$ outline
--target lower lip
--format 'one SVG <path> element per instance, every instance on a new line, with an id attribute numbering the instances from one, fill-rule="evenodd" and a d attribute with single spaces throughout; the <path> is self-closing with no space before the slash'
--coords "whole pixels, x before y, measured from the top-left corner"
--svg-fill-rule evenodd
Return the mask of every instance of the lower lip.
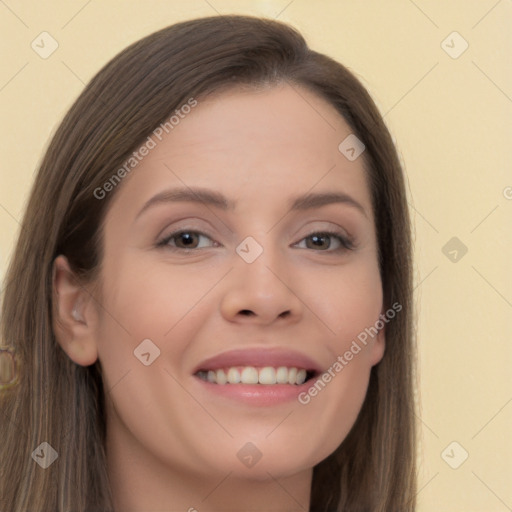
<path id="1" fill-rule="evenodd" d="M 310 380 L 301 385 L 277 384 L 272 385 L 252 384 L 227 384 L 221 385 L 208 382 L 196 376 L 193 376 L 208 393 L 224 397 L 255 406 L 269 406 L 282 404 L 297 400 L 300 393 L 306 391 L 311 385 Z"/>

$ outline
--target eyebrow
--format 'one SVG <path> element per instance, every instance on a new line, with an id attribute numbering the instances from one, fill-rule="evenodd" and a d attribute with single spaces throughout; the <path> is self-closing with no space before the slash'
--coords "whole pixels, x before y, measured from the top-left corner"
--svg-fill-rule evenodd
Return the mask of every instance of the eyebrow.
<path id="1" fill-rule="evenodd" d="M 150 208 L 156 205 L 175 202 L 183 202 L 202 203 L 219 209 L 225 211 L 234 211 L 236 204 L 234 201 L 228 199 L 221 193 L 208 189 L 193 187 L 176 188 L 163 191 L 157 194 L 147 201 L 137 215 L 136 220 L 146 211 Z M 366 212 L 363 206 L 349 195 L 342 192 L 327 192 L 325 193 L 307 193 L 292 199 L 289 210 L 294 211 L 303 211 L 320 207 L 331 204 L 345 204 L 353 207 L 360 211 L 365 217 L 368 217 Z"/>

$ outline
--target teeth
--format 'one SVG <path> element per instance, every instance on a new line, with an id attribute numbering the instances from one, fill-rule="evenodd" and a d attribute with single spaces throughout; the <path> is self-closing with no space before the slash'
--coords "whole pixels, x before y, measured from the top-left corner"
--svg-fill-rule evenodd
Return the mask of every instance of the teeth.
<path id="1" fill-rule="evenodd" d="M 288 368 L 284 367 L 280 367 L 277 369 L 276 376 L 276 382 L 279 384 L 284 384 L 288 383 L 288 375 L 289 373 Z"/>
<path id="2" fill-rule="evenodd" d="M 233 384 L 240 383 L 241 379 L 241 376 L 239 371 L 235 368 L 230 368 L 227 375 L 227 379 L 230 384 Z"/>
<path id="3" fill-rule="evenodd" d="M 260 370 L 259 375 L 259 382 L 260 384 L 271 385 L 276 383 L 276 371 L 274 368 L 270 367 L 265 367 Z"/>
<path id="4" fill-rule="evenodd" d="M 306 369 L 298 369 L 294 367 L 289 368 L 282 366 L 277 368 L 269 367 L 257 368 L 248 366 L 246 367 L 233 367 L 225 369 L 201 371 L 196 374 L 203 380 L 221 385 L 230 384 L 256 384 L 267 385 L 280 384 L 301 385 L 307 380 L 307 373 Z"/>
<path id="5" fill-rule="evenodd" d="M 256 384 L 259 382 L 259 378 L 260 378 L 257 370 L 253 367 L 246 367 L 242 370 L 241 375 L 241 382 L 245 384 Z"/>
<path id="6" fill-rule="evenodd" d="M 298 372 L 297 368 L 290 368 L 288 372 L 288 383 L 294 385 L 292 384 L 296 384 L 297 370 Z"/>
<path id="7" fill-rule="evenodd" d="M 307 374 L 306 370 L 302 369 L 297 372 L 296 381 L 298 385 L 302 384 L 306 381 L 307 375 Z"/>
<path id="8" fill-rule="evenodd" d="M 219 384 L 225 384 L 228 382 L 228 378 L 225 372 L 221 369 L 216 372 L 216 383 Z"/>

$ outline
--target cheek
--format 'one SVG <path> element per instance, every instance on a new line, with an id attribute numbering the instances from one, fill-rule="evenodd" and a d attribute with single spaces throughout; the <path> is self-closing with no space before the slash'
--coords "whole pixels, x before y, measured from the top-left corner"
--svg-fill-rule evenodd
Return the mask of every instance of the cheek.
<path id="1" fill-rule="evenodd" d="M 375 328 L 382 310 L 383 295 L 379 269 L 376 259 L 360 260 L 344 267 L 338 267 L 330 275 L 324 271 L 311 275 L 303 282 L 302 295 L 304 302 L 310 305 L 322 325 L 322 332 L 328 333 L 324 340 L 328 346 L 331 357 L 327 371 L 315 381 L 311 381 L 311 385 L 306 392 L 299 396 L 299 407 L 308 418 L 316 418 L 308 435 L 319 437 L 317 432 L 322 432 L 322 440 L 317 447 L 317 455 L 327 456 L 335 450 L 345 438 L 357 419 L 366 395 L 371 369 L 383 347 L 382 340 L 378 341 Z M 307 285 L 306 281 L 316 283 L 315 294 Z"/>
<path id="2" fill-rule="evenodd" d="M 299 401 L 304 411 L 300 414 L 305 414 L 309 418 L 315 418 L 314 427 L 310 429 L 309 435 L 318 437 L 321 432 L 321 440 L 314 455 L 318 463 L 336 450 L 345 439 L 355 423 L 365 398 L 367 391 L 371 366 L 365 363 L 362 358 L 358 360 L 357 355 L 349 362 L 334 364 L 330 367 L 329 379 L 313 381 L 308 390 L 299 396 Z"/>
<path id="3" fill-rule="evenodd" d="M 315 381 L 300 401 L 313 417 L 322 417 L 325 426 L 332 434 L 333 449 L 344 439 L 356 419 L 366 395 L 371 368 L 375 361 L 375 357 L 382 349 L 382 343 L 377 341 L 375 326 L 381 313 L 383 296 L 379 269 L 375 259 L 360 260 L 353 265 L 338 269 L 332 279 L 325 279 L 323 284 L 324 296 L 319 303 L 319 314 L 330 328 L 330 335 L 327 339 L 332 357 L 328 370 L 323 377 Z"/>
<path id="4" fill-rule="evenodd" d="M 380 275 L 377 263 L 372 259 L 362 260 L 346 266 L 337 268 L 334 272 L 316 276 L 316 293 L 304 289 L 304 293 L 309 297 L 310 304 L 314 304 L 314 310 L 318 317 L 328 329 L 330 345 L 338 354 L 341 350 L 347 350 L 351 341 L 368 328 L 376 324 L 382 309 L 383 294 Z"/>
<path id="5" fill-rule="evenodd" d="M 106 391 L 108 395 L 107 405 L 113 443 L 136 442 L 167 464 L 179 464 L 183 467 L 197 470 L 197 465 L 208 469 L 208 461 L 204 456 L 208 449 L 197 440 L 209 438 L 200 428 L 192 425 L 207 426 L 210 430 L 217 425 L 211 422 L 201 406 L 187 392 L 181 365 L 185 354 L 204 322 L 212 313 L 212 304 L 203 299 L 219 279 L 214 272 L 186 272 L 182 268 L 163 265 L 150 265 L 139 260 L 126 258 L 105 269 L 104 289 L 109 291 L 104 298 L 105 308 L 102 312 L 98 340 L 98 349 Z"/>
<path id="6" fill-rule="evenodd" d="M 140 356 L 150 351 L 150 359 L 162 356 L 161 360 L 180 360 L 184 351 L 204 322 L 205 315 L 212 313 L 204 311 L 207 301 L 203 300 L 222 276 L 222 269 L 205 269 L 201 271 L 191 272 L 181 267 L 146 261 L 142 257 L 129 256 L 106 258 L 104 269 L 104 287 L 105 293 L 100 310 L 100 320 L 98 342 L 98 353 L 108 384 L 116 383 L 127 371 L 140 366 Z"/>

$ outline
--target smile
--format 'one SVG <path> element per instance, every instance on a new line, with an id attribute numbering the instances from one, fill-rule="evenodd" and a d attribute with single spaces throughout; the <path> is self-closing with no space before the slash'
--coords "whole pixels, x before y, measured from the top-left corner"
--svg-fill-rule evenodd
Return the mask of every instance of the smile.
<path id="1" fill-rule="evenodd" d="M 230 367 L 222 369 L 212 370 L 201 370 L 196 373 L 196 376 L 205 381 L 210 383 L 222 385 L 229 384 L 253 384 L 269 385 L 282 384 L 295 385 L 299 386 L 314 376 L 315 372 L 302 368 L 281 366 L 277 367 L 266 366 L 260 368 L 252 366 L 243 366 L 239 367 Z"/>

